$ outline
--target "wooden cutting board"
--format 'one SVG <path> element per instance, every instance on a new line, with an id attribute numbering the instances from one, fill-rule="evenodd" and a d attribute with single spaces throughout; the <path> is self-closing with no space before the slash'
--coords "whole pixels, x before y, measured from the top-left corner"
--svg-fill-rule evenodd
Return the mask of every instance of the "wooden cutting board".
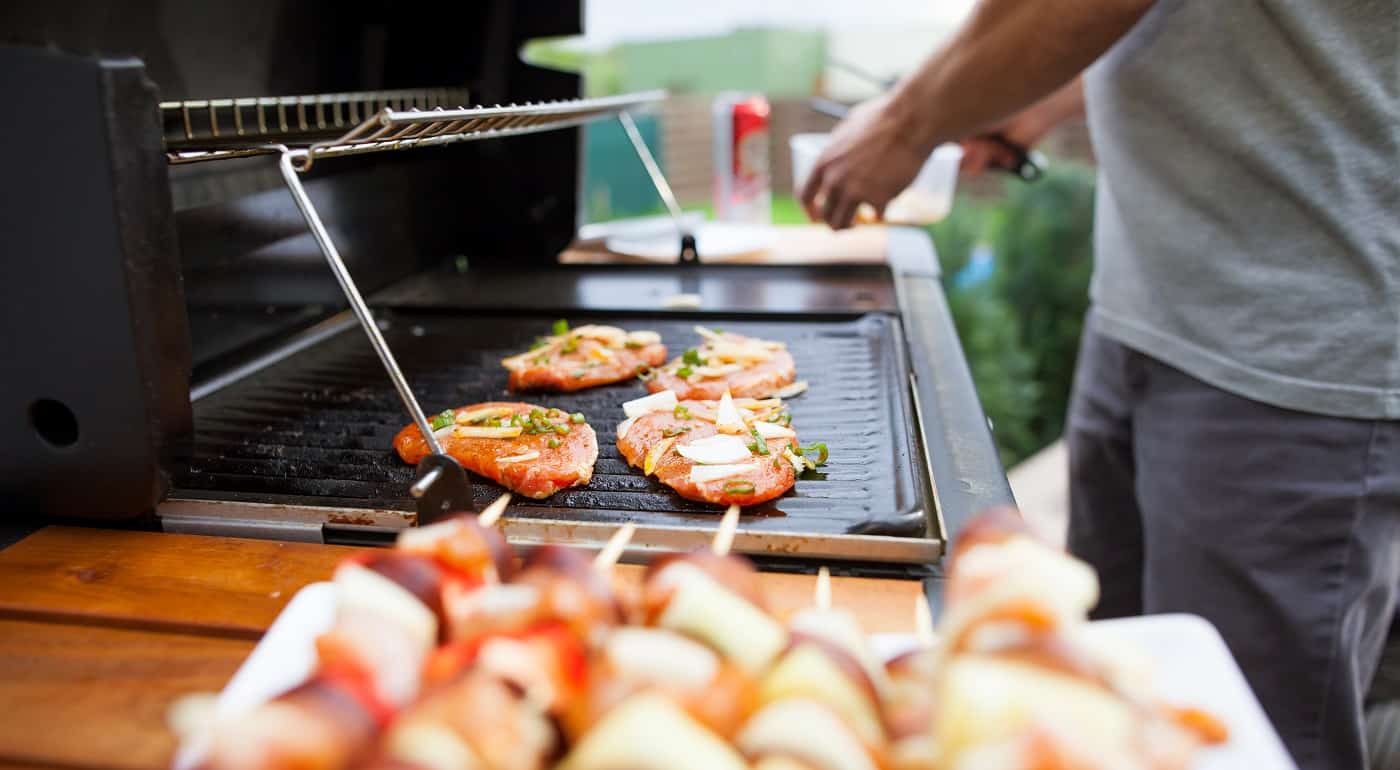
<path id="1" fill-rule="evenodd" d="M 169 705 L 182 694 L 219 691 L 267 627 L 300 587 L 328 577 L 337 561 L 356 549 L 338 546 L 50 526 L 0 552 L 0 768 L 168 768 L 175 743 L 164 722 Z M 871 633 L 909 631 L 914 603 L 923 589 L 918 582 L 834 577 L 833 604 L 851 609 Z M 780 614 L 811 604 L 812 576 L 764 573 L 763 579 L 775 611 Z M 622 564 L 621 575 L 639 580 L 641 568 Z"/>

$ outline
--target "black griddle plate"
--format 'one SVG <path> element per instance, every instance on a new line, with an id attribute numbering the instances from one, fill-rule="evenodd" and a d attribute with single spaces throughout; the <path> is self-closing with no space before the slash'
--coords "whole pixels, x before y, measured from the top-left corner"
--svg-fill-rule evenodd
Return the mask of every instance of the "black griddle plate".
<path id="1" fill-rule="evenodd" d="M 351 328 L 195 403 L 196 436 L 187 469 L 176 476 L 173 497 L 341 507 L 412 510 L 407 490 L 414 472 L 393 453 L 391 439 L 409 420 L 360 329 Z M 908 375 L 898 321 L 887 315 L 873 314 L 842 321 L 742 321 L 705 316 L 700 322 L 735 332 L 785 342 L 810 390 L 790 402 L 800 442 L 826 442 L 831 458 L 818 477 L 800 479 L 792 492 L 771 503 L 745 510 L 745 528 L 754 531 L 922 536 L 925 531 L 920 490 L 925 489 L 908 394 Z M 599 457 L 591 483 L 539 501 L 516 497 L 509 514 L 514 517 L 713 528 L 719 507 L 686 500 L 626 464 L 615 447 L 616 425 L 623 417 L 620 403 L 646 394 L 641 382 L 632 381 L 570 394 L 508 393 L 501 358 L 528 348 L 535 337 L 549 333 L 553 318 L 398 312 L 380 324 L 426 413 L 491 400 L 520 400 L 585 414 L 599 436 Z M 631 318 L 624 320 L 580 316 L 568 320 L 659 331 L 673 356 L 699 342 L 692 320 Z M 474 476 L 478 506 L 502 491 L 492 483 Z"/>

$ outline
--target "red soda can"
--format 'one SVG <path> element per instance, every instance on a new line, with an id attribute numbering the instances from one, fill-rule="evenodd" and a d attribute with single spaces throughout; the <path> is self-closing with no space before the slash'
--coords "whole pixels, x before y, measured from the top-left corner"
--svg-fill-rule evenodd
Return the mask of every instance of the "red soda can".
<path id="1" fill-rule="evenodd" d="M 714 134 L 713 142 L 715 175 L 714 198 L 716 218 L 721 221 L 771 223 L 771 181 L 769 157 L 769 127 L 770 105 L 761 94 L 725 93 L 716 97 L 713 108 Z"/>

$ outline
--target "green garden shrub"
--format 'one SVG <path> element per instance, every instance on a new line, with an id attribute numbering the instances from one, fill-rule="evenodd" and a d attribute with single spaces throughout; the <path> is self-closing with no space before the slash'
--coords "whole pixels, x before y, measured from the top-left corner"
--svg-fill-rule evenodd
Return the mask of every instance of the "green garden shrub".
<path id="1" fill-rule="evenodd" d="M 1092 269 L 1093 170 L 1079 164 L 1058 163 L 1036 183 L 1006 182 L 1004 196 L 990 199 L 960 196 L 949 217 L 930 229 L 944 269 L 944 285 L 983 406 L 994 425 L 994 432 L 1004 463 L 1009 467 L 1061 436 L 1083 320 L 1088 303 L 1088 284 Z M 979 246 L 989 252 L 995 265 L 984 280 L 968 282 L 978 271 L 962 272 Z"/>

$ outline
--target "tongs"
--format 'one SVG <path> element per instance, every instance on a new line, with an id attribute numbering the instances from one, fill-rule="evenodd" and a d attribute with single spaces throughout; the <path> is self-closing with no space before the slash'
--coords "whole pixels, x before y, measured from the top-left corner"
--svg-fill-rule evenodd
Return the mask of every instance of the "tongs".
<path id="1" fill-rule="evenodd" d="M 699 261 L 695 237 L 684 224 L 682 212 L 673 191 L 646 143 L 630 113 L 624 110 L 618 113 L 618 119 L 649 176 L 653 185 L 669 212 L 680 239 L 680 249 L 677 261 L 683 263 L 695 263 Z"/>

